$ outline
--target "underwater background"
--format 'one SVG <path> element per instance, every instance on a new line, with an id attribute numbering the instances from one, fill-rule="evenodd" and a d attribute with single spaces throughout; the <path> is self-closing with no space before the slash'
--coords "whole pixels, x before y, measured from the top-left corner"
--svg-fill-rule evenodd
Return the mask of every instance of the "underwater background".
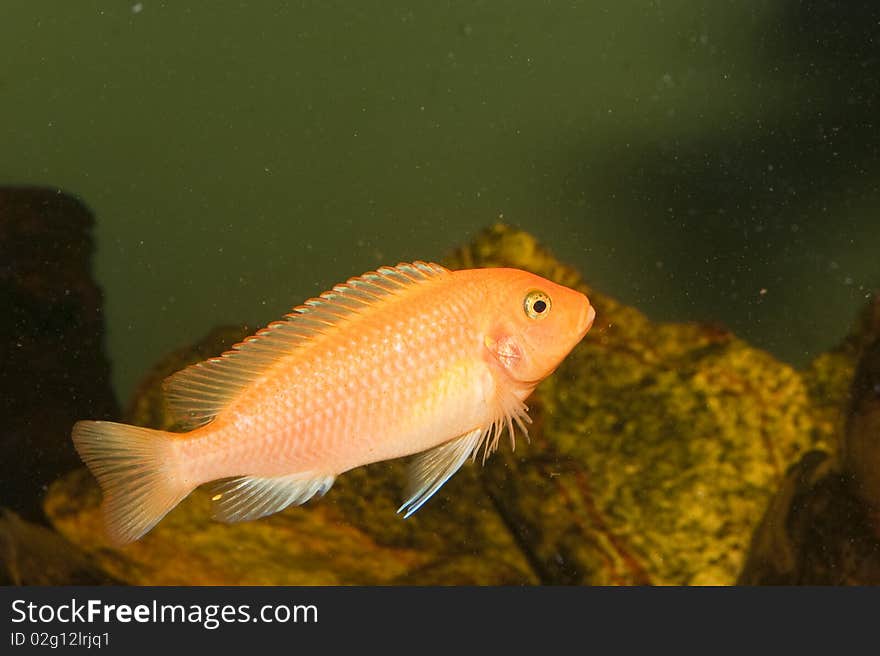
<path id="1" fill-rule="evenodd" d="M 27 306 L 15 289 L 31 285 L 13 257 L 25 251 L 0 227 L 3 300 L 11 310 L 4 333 L 5 450 L 24 459 L 7 458 L 1 504 L 14 510 L 0 535 L 9 544 L 44 544 L 51 555 L 61 534 L 84 550 L 74 571 L 114 582 L 182 582 L 197 569 L 188 561 L 169 574 L 156 563 L 203 538 L 208 564 L 192 582 L 547 582 L 592 583 L 872 582 L 879 569 L 810 579 L 796 555 L 845 536 L 873 554 L 872 497 L 842 484 L 874 454 L 873 335 L 880 333 L 871 294 L 880 284 L 879 5 L 869 2 L 297 2 L 59 2 L 8 0 L 0 8 L 0 187 L 38 187 L 78 199 L 54 211 L 71 231 L 45 231 L 48 253 L 75 244 L 95 282 L 62 312 Z M 468 475 L 444 488 L 437 518 L 400 521 L 393 512 L 397 471 L 361 474 L 314 506 L 234 529 L 211 523 L 199 499 L 122 558 L 99 541 L 92 485 L 81 470 L 64 480 L 41 514 L 49 479 L 71 469 L 68 432 L 35 428 L 24 407 L 45 415 L 77 395 L 45 383 L 43 368 L 102 381 L 102 401 L 59 414 L 57 427 L 80 418 L 119 417 L 160 423 L 162 412 L 145 383 L 195 352 L 205 357 L 299 303 L 354 274 L 415 258 L 465 264 L 513 263 L 582 285 L 601 296 L 596 334 L 534 401 L 547 422 L 548 454 L 536 443 Z M 755 532 L 769 508 L 810 507 L 798 480 L 849 523 L 843 526 L 788 519 L 769 524 L 804 527 L 775 540 Z M 302 536 L 297 567 L 255 575 L 255 562 L 229 564 L 230 552 L 288 537 Z M 69 319 L 89 328 L 17 360 L 18 339 L 38 315 L 59 336 Z M 757 564 L 743 574 L 748 557 L 772 542 L 795 566 Z M 545 482 L 562 471 L 581 471 L 590 486 L 560 489 Z M 445 520 L 474 529 L 444 545 Z M 500 569 L 482 569 L 480 552 L 495 554 Z M 349 546 L 350 564 L 341 564 L 346 549 L 321 551 L 331 540 Z M 357 569 L 378 548 L 374 573 Z M 291 556 L 251 549 L 265 561 Z M 844 447 L 846 435 L 860 435 L 859 449 Z M 345 490 L 372 490 L 366 501 Z M 107 357 L 93 377 L 89 363 Z"/>

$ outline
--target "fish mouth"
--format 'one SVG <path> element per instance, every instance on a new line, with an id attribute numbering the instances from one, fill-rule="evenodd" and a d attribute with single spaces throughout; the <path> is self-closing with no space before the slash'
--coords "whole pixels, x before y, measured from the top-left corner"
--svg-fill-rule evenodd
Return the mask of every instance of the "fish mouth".
<path id="1" fill-rule="evenodd" d="M 585 297 L 586 304 L 581 313 L 578 323 L 578 333 L 581 338 L 587 333 L 592 326 L 596 316 L 596 311 Z"/>

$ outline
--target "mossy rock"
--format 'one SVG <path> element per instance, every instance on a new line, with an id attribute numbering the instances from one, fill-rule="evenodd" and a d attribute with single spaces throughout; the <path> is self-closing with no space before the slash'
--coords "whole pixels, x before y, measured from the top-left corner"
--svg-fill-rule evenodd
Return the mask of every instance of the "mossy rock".
<path id="1" fill-rule="evenodd" d="M 659 324 L 589 287 L 577 271 L 558 262 L 530 234 L 497 224 L 448 258 L 449 267 L 514 266 L 587 292 L 599 315 L 591 332 L 529 401 L 534 419 L 530 442 L 499 450 L 486 465 L 468 464 L 419 513 L 405 521 L 394 513 L 402 498 L 404 462 L 381 462 L 342 475 L 325 498 L 259 521 L 228 526 L 210 521 L 205 493 L 195 493 L 140 542 L 116 550 L 105 543 L 101 529 L 96 488 L 88 475 L 80 471 L 53 484 L 45 508 L 58 530 L 89 553 L 113 576 L 137 584 L 201 583 L 484 584 L 733 584 L 745 559 L 751 535 L 787 468 L 809 450 L 829 449 L 836 440 L 832 409 L 816 405 L 810 379 L 719 327 L 705 324 Z M 196 347 L 197 358 L 180 353 L 158 366 L 134 403 L 136 421 L 154 426 L 169 426 L 156 389 L 158 380 L 191 361 L 214 355 Z M 825 367 L 821 386 L 844 385 L 852 363 L 844 358 Z"/>
<path id="2" fill-rule="evenodd" d="M 0 585 L 24 586 L 29 585 L 102 585 L 120 583 L 95 563 L 93 555 L 76 547 L 54 531 L 44 526 L 25 520 L 15 513 L 5 508 L 0 508 Z"/>

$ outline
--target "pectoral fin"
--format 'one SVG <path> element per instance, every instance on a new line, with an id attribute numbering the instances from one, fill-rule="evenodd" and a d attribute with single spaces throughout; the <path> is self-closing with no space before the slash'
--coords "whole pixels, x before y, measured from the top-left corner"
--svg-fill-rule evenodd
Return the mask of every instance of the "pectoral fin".
<path id="1" fill-rule="evenodd" d="M 476 429 L 455 439 L 417 455 L 411 463 L 408 474 L 407 499 L 397 512 L 405 512 L 404 517 L 408 517 L 414 513 L 455 473 L 479 446 L 483 438 L 483 429 Z"/>

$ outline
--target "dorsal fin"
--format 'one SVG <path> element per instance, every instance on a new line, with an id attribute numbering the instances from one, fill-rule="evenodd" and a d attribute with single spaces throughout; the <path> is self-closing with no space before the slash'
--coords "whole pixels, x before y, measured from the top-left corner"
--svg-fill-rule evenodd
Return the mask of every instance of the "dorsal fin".
<path id="1" fill-rule="evenodd" d="M 369 307 L 382 302 L 409 286 L 447 275 L 449 270 L 436 264 L 418 261 L 378 269 L 350 279 L 295 308 L 281 320 L 270 324 L 220 356 L 191 366 L 165 379 L 164 386 L 169 409 L 184 428 L 191 429 L 207 423 L 241 391 L 259 377 L 282 357 L 289 355 L 305 343 L 332 330 L 341 323 Z"/>

